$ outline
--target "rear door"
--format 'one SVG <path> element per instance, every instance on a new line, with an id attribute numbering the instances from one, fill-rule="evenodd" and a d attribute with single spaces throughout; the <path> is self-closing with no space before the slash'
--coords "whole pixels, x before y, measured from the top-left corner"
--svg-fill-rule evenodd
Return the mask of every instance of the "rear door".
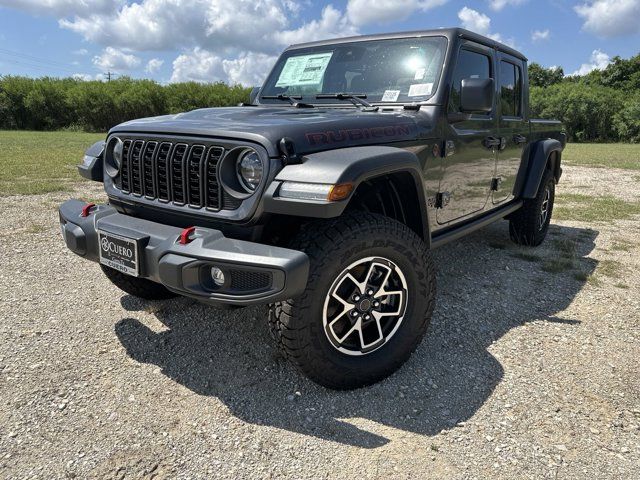
<path id="1" fill-rule="evenodd" d="M 490 197 L 492 180 L 495 170 L 496 154 L 493 148 L 485 146 L 488 138 L 497 134 L 497 119 L 495 102 L 493 110 L 488 113 L 473 113 L 465 120 L 448 123 L 445 138 L 446 151 L 443 162 L 444 170 L 440 186 L 441 205 L 437 210 L 436 218 L 439 224 L 445 224 L 457 220 L 462 220 L 467 216 L 484 209 Z M 462 80 L 468 78 L 495 78 L 494 55 L 493 49 L 467 40 L 461 44 L 454 70 L 449 97 L 448 113 L 454 115 L 460 114 L 460 92 Z"/>
<path id="2" fill-rule="evenodd" d="M 501 147 L 497 154 L 496 167 L 496 182 L 494 186 L 495 190 L 492 196 L 494 204 L 505 202 L 513 198 L 513 191 L 517 174 L 520 166 L 524 147 L 527 145 L 529 132 L 529 120 L 525 117 L 524 93 L 524 65 L 521 60 L 504 53 L 498 53 L 498 87 L 497 91 L 499 123 L 499 135 L 501 139 Z"/>

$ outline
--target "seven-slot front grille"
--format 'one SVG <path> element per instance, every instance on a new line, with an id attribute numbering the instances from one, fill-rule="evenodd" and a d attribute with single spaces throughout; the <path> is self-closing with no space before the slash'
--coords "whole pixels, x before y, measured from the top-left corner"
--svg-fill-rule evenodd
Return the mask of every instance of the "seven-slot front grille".
<path id="1" fill-rule="evenodd" d="M 148 141 L 125 139 L 123 143 L 123 158 L 119 177 L 116 181 L 116 187 L 125 193 L 176 204 L 213 210 L 234 210 L 240 206 L 240 201 L 226 194 L 218 182 L 217 170 L 218 162 L 222 159 L 224 152 L 223 147 L 152 140 Z"/>

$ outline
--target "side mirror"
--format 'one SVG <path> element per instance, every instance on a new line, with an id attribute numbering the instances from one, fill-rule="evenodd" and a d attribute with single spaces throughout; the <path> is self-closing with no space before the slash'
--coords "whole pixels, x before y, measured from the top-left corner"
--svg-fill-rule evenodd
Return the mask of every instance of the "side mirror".
<path id="1" fill-rule="evenodd" d="M 466 113 L 481 112 L 485 113 L 492 111 L 493 107 L 495 89 L 493 79 L 466 78 L 461 81 L 461 110 Z"/>
<path id="2" fill-rule="evenodd" d="M 250 93 L 249 105 L 250 104 L 254 104 L 260 90 L 260 87 L 253 87 Z"/>

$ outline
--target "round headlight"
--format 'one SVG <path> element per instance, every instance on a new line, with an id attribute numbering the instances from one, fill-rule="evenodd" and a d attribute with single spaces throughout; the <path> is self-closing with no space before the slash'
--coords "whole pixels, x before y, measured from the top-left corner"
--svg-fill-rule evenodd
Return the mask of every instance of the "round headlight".
<path id="1" fill-rule="evenodd" d="M 237 163 L 237 172 L 241 185 L 249 192 L 254 192 L 258 185 L 259 185 L 263 175 L 263 164 L 257 152 L 253 150 L 247 150 L 239 156 Z"/>
<path id="2" fill-rule="evenodd" d="M 123 141 L 117 137 L 113 137 L 109 142 L 108 147 L 105 153 L 105 171 L 110 177 L 115 178 L 119 173 L 123 157 Z"/>
<path id="3" fill-rule="evenodd" d="M 113 149 L 113 158 L 115 166 L 119 169 L 117 170 L 119 170 L 122 163 L 123 149 L 123 141 L 118 138 L 116 138 L 116 142 Z"/>

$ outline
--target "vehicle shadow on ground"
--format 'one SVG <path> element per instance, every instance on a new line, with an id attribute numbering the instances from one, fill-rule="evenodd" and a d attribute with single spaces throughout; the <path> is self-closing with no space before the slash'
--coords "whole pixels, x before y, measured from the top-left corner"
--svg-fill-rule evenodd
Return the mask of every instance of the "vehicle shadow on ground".
<path id="1" fill-rule="evenodd" d="M 364 448 L 375 448 L 390 441 L 384 434 L 370 432 L 351 423 L 349 419 L 358 418 L 406 431 L 432 436 L 473 416 L 491 394 L 504 375 L 503 367 L 487 349 L 511 329 L 533 321 L 550 322 L 579 329 L 579 322 L 556 316 L 567 307 L 585 284 L 572 272 L 550 273 L 543 270 L 544 262 L 558 258 L 560 243 L 573 242 L 573 260 L 587 276 L 595 270 L 596 260 L 585 258 L 594 248 L 598 231 L 553 225 L 548 239 L 540 250 L 526 250 L 540 256 L 543 260 L 523 259 L 522 250 L 510 246 L 505 221 L 433 252 L 439 270 L 437 306 L 429 333 L 409 362 L 396 374 L 374 386 L 349 392 L 336 392 L 319 387 L 301 376 L 278 355 L 267 332 L 264 308 L 249 308 L 229 311 L 216 309 L 185 299 L 151 303 L 127 296 L 122 298 L 122 305 L 131 312 L 152 308 L 158 318 L 168 329 L 157 334 L 135 318 L 125 318 L 116 324 L 116 334 L 132 360 L 158 365 L 165 375 L 200 395 L 216 397 L 227 406 L 232 414 L 249 423 L 270 426 Z M 385 431 L 378 426 L 372 426 L 371 430 Z M 524 359 L 533 363 L 539 359 Z"/>

